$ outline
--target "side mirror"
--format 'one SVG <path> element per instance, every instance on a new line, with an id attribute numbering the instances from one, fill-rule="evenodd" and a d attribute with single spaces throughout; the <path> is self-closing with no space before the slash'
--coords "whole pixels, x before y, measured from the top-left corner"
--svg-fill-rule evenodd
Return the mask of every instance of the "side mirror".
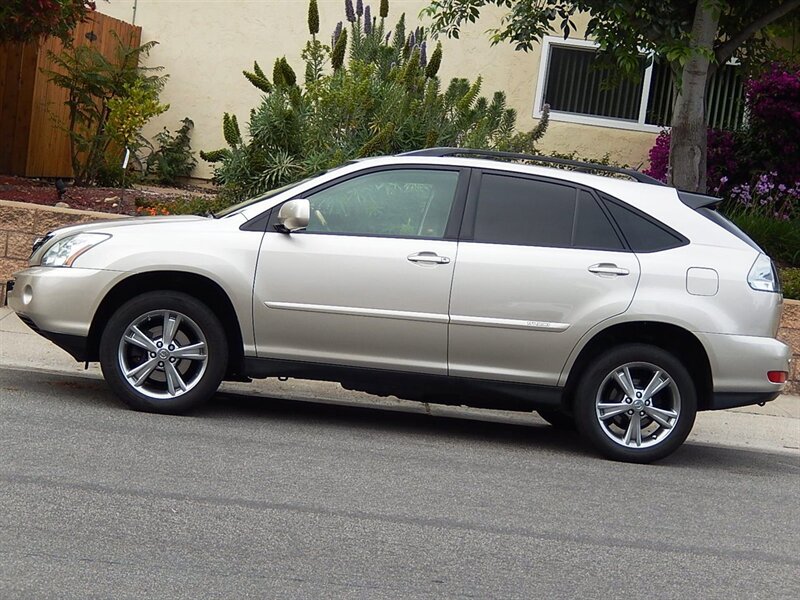
<path id="1" fill-rule="evenodd" d="M 306 199 L 297 199 L 286 202 L 282 205 L 278 213 L 276 230 L 287 233 L 304 230 L 309 225 L 310 207 L 310 202 Z"/>

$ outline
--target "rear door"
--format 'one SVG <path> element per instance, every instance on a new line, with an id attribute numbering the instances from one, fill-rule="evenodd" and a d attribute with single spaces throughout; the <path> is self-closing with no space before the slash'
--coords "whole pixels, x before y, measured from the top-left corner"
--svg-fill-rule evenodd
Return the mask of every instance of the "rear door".
<path id="1" fill-rule="evenodd" d="M 555 386 L 570 352 L 587 329 L 626 310 L 631 303 L 639 277 L 639 262 L 627 248 L 604 208 L 592 191 L 562 182 L 489 170 L 473 174 L 454 276 L 450 307 L 449 368 L 450 375 L 505 380 Z"/>

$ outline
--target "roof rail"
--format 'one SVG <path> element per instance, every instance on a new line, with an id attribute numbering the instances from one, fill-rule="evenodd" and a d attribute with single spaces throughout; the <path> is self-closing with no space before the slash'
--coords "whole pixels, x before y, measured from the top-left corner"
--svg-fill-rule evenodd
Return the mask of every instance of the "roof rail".
<path id="1" fill-rule="evenodd" d="M 507 159 L 524 160 L 542 163 L 569 166 L 580 171 L 601 171 L 622 174 L 642 183 L 664 186 L 664 183 L 654 178 L 632 169 L 552 157 L 500 151 L 447 147 L 436 147 L 402 153 L 398 156 L 436 157 L 457 156 L 457 155 L 483 157 L 497 159 Z"/>

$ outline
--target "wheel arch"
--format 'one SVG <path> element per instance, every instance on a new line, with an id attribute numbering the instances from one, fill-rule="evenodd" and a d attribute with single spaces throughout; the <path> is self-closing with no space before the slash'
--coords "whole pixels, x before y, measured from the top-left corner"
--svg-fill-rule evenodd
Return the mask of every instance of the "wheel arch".
<path id="1" fill-rule="evenodd" d="M 614 324 L 596 333 L 583 347 L 570 367 L 564 390 L 563 401 L 565 410 L 571 413 L 575 393 L 582 374 L 595 358 L 612 347 L 630 343 L 643 343 L 653 345 L 669 352 L 682 362 L 690 373 L 697 389 L 698 411 L 709 408 L 713 389 L 713 380 L 711 367 L 708 355 L 702 343 L 694 334 L 680 326 L 669 323 L 656 321 L 635 321 Z"/>
<path id="2" fill-rule="evenodd" d="M 241 328 L 231 299 L 219 284 L 206 276 L 183 271 L 169 271 L 165 270 L 133 274 L 119 282 L 105 295 L 94 314 L 88 335 L 86 361 L 99 361 L 99 347 L 104 325 L 118 308 L 133 297 L 149 292 L 163 290 L 177 291 L 188 294 L 205 303 L 216 315 L 220 320 L 228 339 L 229 353 L 227 377 L 233 377 L 243 372 L 244 358 L 244 348 Z"/>

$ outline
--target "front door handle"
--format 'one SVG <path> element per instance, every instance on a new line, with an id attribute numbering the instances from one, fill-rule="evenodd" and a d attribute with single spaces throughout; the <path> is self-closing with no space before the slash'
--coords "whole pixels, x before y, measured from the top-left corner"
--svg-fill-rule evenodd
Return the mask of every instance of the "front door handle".
<path id="1" fill-rule="evenodd" d="M 434 264 L 447 264 L 451 261 L 449 257 L 440 256 L 433 252 L 418 252 L 408 256 L 407 259 L 412 262 Z"/>
<path id="2" fill-rule="evenodd" d="M 629 275 L 630 271 L 628 269 L 619 267 L 615 264 L 611 263 L 599 263 L 588 267 L 588 271 L 595 274 L 602 275 L 624 276 Z"/>

